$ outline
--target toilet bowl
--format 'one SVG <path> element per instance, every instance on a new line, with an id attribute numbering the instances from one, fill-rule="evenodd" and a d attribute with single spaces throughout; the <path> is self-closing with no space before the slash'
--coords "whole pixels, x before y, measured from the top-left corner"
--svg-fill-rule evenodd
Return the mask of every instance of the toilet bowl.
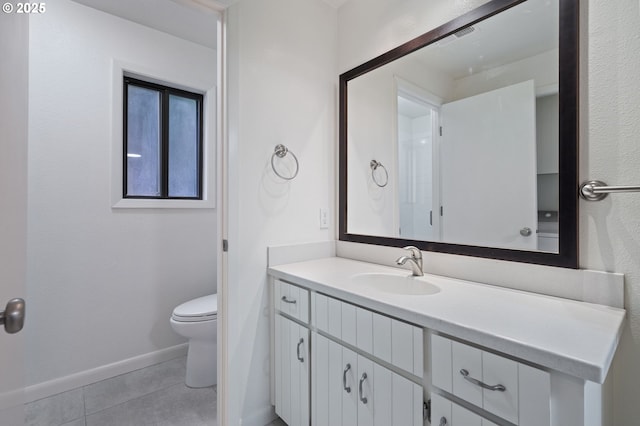
<path id="1" fill-rule="evenodd" d="M 179 334 L 189 339 L 185 382 L 188 387 L 197 388 L 212 386 L 217 383 L 217 293 L 191 300 L 180 305 L 174 309 L 170 321 L 172 328 Z"/>

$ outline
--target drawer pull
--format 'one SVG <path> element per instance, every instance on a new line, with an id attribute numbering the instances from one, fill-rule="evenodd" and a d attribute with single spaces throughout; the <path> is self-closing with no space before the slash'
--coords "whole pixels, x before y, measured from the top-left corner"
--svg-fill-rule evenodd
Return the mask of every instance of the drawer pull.
<path id="1" fill-rule="evenodd" d="M 296 300 L 291 300 L 287 299 L 287 297 L 286 296 L 282 296 L 281 299 L 284 302 L 290 304 L 295 304 L 297 303 Z"/>
<path id="2" fill-rule="evenodd" d="M 351 387 L 349 386 L 347 386 L 347 373 L 351 368 L 351 367 L 350 363 L 347 363 L 345 368 L 343 372 L 343 389 L 348 393 L 352 392 L 351 391 Z"/>
<path id="3" fill-rule="evenodd" d="M 498 391 L 502 392 L 506 391 L 506 387 L 501 384 L 493 385 L 489 385 L 481 381 L 476 379 L 469 376 L 469 372 L 465 369 L 460 369 L 460 373 L 463 377 L 463 378 L 471 383 L 486 389 L 493 391 Z"/>
<path id="4" fill-rule="evenodd" d="M 446 426 L 447 424 L 447 420 L 444 416 L 442 417 L 441 417 L 440 421 L 439 426 Z"/>
<path id="5" fill-rule="evenodd" d="M 367 378 L 367 374 L 365 373 L 363 373 L 359 382 L 359 397 L 360 401 L 364 404 L 367 404 L 367 398 L 363 396 L 363 383 Z"/>
<path id="6" fill-rule="evenodd" d="M 297 358 L 300 362 L 304 362 L 304 358 L 300 356 L 300 346 L 304 343 L 304 339 L 302 338 L 301 337 L 297 345 Z"/>

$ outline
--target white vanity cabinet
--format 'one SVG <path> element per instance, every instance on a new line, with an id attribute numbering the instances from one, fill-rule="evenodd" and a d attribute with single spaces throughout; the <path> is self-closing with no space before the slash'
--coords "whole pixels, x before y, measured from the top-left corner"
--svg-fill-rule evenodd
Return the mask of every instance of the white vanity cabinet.
<path id="1" fill-rule="evenodd" d="M 425 295 L 389 293 L 364 280 L 369 274 L 396 284 L 409 273 L 394 268 L 341 258 L 330 257 L 269 267 L 269 273 L 276 284 L 274 303 L 276 314 L 302 327 L 311 337 L 309 394 L 311 422 L 313 426 L 332 425 L 356 426 L 367 424 L 391 426 L 421 425 L 423 390 L 431 396 L 431 426 L 605 426 L 611 424 L 610 389 L 607 376 L 623 328 L 625 311 L 619 308 L 536 294 L 434 275 L 424 277 L 438 292 Z M 274 371 L 283 371 L 283 362 L 277 353 Z M 581 271 L 587 288 L 587 272 Z M 288 359 L 295 360 L 297 353 L 291 352 Z M 360 396 L 367 398 L 367 405 L 360 401 Z M 359 386 L 364 373 L 361 395 Z"/>
<path id="2" fill-rule="evenodd" d="M 439 335 L 431 335 L 432 382 L 433 386 L 513 424 L 521 426 L 547 426 L 551 425 L 550 406 L 551 391 L 549 372 L 501 356 Z M 440 397 L 432 399 L 434 424 L 438 424 L 441 418 L 450 419 L 447 425 L 456 424 L 463 426 L 475 424 L 488 424 L 469 420 L 461 421 L 456 419 L 473 417 L 448 399 Z"/>
<path id="3" fill-rule="evenodd" d="M 276 280 L 274 291 L 277 310 L 274 327 L 275 372 L 275 403 L 276 413 L 290 426 L 308 426 L 310 415 L 310 332 L 308 327 L 293 320 L 283 315 L 289 315 L 293 318 L 308 322 L 308 306 L 309 294 L 307 290 Z"/>

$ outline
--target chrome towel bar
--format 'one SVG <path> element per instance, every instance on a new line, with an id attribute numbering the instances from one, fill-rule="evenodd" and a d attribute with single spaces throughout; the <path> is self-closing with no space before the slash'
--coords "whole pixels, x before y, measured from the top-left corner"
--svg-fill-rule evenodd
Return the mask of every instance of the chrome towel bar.
<path id="1" fill-rule="evenodd" d="M 607 184 L 598 180 L 591 180 L 581 183 L 579 190 L 579 194 L 582 199 L 589 201 L 600 201 L 607 197 L 608 193 L 617 193 L 640 192 L 640 186 L 607 186 Z"/>

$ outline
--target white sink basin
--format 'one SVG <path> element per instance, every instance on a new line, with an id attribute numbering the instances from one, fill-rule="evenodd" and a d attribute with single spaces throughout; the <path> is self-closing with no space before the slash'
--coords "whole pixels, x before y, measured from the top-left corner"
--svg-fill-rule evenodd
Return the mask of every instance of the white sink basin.
<path id="1" fill-rule="evenodd" d="M 362 287 L 381 292 L 403 295 L 431 295 L 440 292 L 440 288 L 421 277 L 417 277 L 410 275 L 399 275 L 387 273 L 362 273 L 351 276 L 353 283 Z"/>

